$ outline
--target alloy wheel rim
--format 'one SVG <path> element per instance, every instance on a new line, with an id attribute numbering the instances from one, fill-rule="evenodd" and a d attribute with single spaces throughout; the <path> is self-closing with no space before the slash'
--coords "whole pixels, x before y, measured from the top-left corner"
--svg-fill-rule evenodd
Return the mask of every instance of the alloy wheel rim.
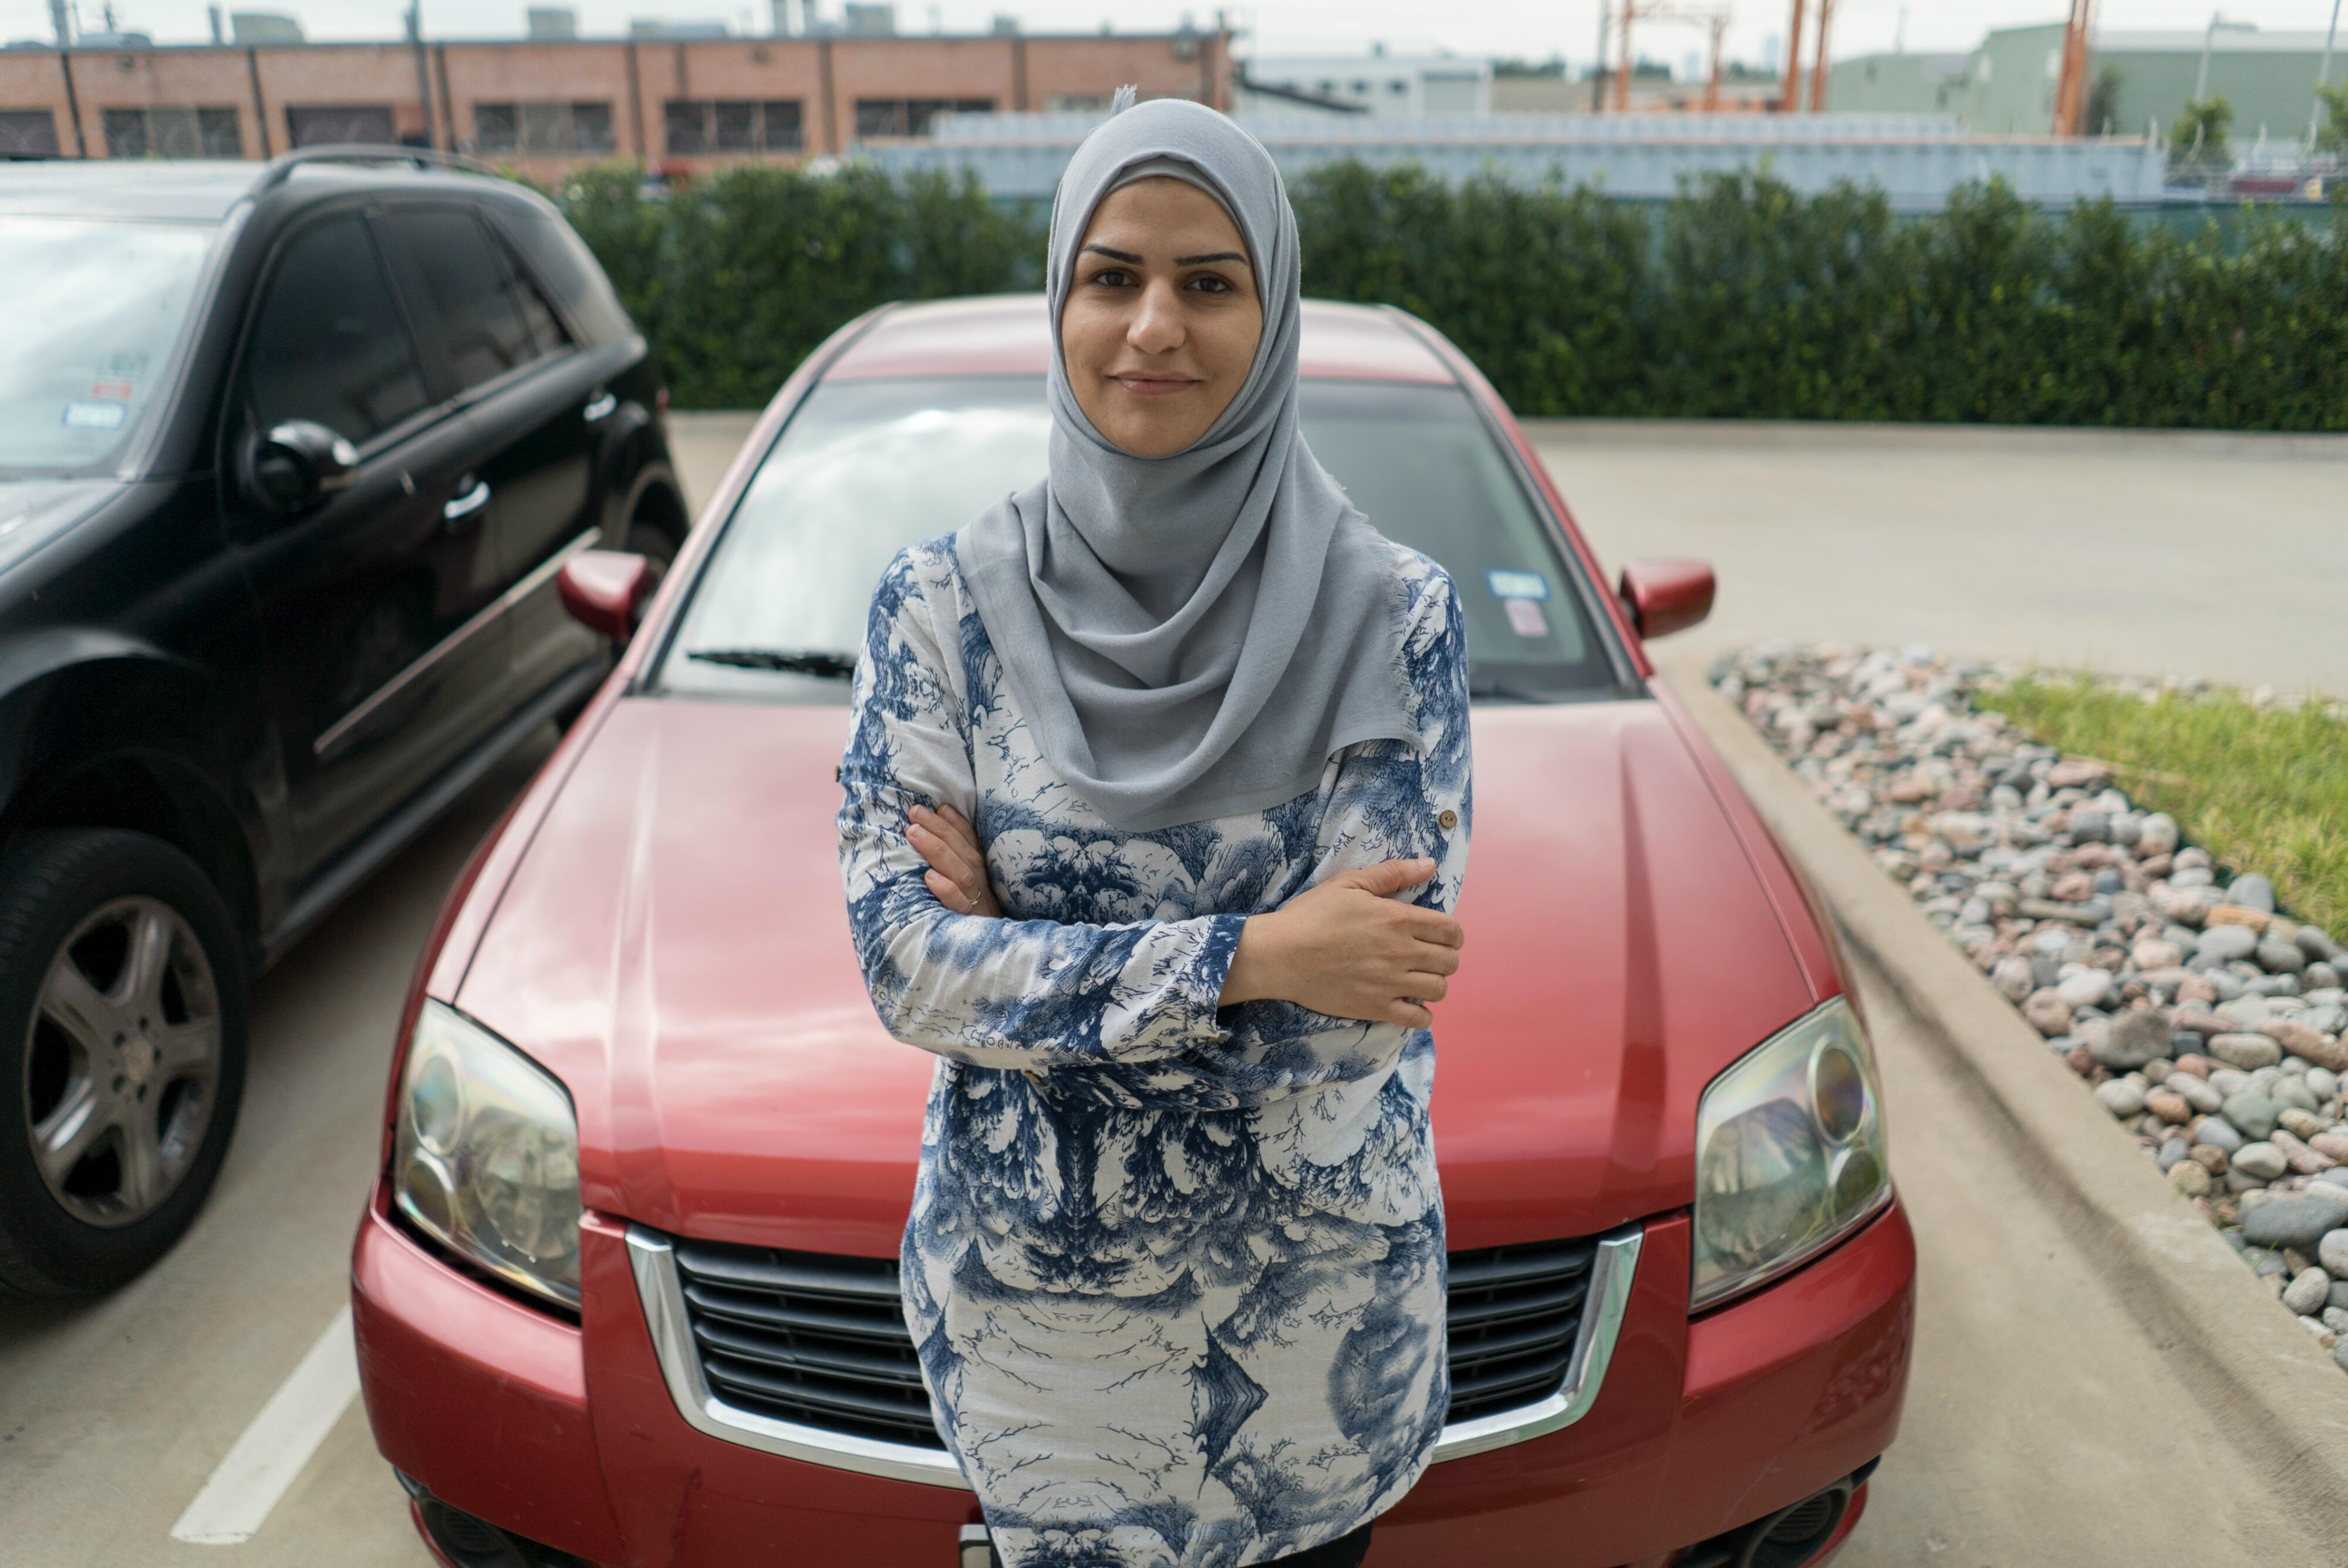
<path id="1" fill-rule="evenodd" d="M 27 1028 L 23 1085 L 33 1162 L 56 1202 L 76 1219 L 99 1228 L 118 1228 L 147 1218 L 170 1199 L 194 1163 L 215 1113 L 221 1050 L 221 1018 L 210 959 L 183 916 L 158 898 L 134 896 L 108 901 L 83 918 L 51 958 Z"/>

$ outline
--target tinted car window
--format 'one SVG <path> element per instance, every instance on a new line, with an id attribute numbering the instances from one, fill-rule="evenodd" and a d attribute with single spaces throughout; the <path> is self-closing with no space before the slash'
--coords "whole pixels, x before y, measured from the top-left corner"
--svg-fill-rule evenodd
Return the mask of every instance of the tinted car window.
<path id="1" fill-rule="evenodd" d="M 917 381 L 851 381 L 819 384 L 760 465 L 695 588 L 658 677 L 664 691 L 838 701 L 839 682 L 752 667 L 766 654 L 852 657 L 860 647 L 870 593 L 889 559 L 909 542 L 957 529 L 984 507 L 1042 477 L 1050 423 L 1038 377 L 973 377 Z M 1498 445 L 1459 387 L 1307 380 L 1302 388 L 1302 425 L 1311 448 L 1383 533 L 1433 558 L 1452 572 L 1466 607 L 1474 684 L 1480 695 L 1541 699 L 1612 691 L 1614 673 L 1585 615 L 1576 577 Z"/>
<path id="2" fill-rule="evenodd" d="M 12 216 L 0 219 L 0 276 L 5 290 L 0 333 L 0 473 L 73 471 L 102 467 L 114 460 L 159 389 L 166 384 L 216 231 L 210 226 L 100 221 Z"/>
<path id="3" fill-rule="evenodd" d="M 362 219 L 353 216 L 327 220 L 301 232 L 287 248 L 261 312 L 253 348 L 250 395 L 262 429 L 291 418 L 315 421 L 360 444 L 427 405 L 427 394 L 412 342 L 393 296 L 385 269 Z"/>
<path id="4" fill-rule="evenodd" d="M 498 246 L 472 214 L 457 210 L 397 211 L 384 220 L 386 231 L 403 257 L 427 322 L 419 328 L 437 338 L 459 390 L 476 386 L 530 362 L 556 343 L 537 344 L 521 302 L 521 288 Z M 551 323 L 541 302 L 538 314 Z"/>
<path id="5" fill-rule="evenodd" d="M 532 272 L 551 292 L 588 342 L 600 344 L 633 336 L 634 327 L 591 251 L 570 226 L 558 217 L 534 209 L 517 211 L 501 211 L 501 227 L 518 241 Z"/>

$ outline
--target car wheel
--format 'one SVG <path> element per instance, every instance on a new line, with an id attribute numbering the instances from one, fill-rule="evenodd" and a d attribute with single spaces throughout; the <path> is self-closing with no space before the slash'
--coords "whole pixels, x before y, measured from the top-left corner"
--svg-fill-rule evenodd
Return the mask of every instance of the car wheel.
<path id="1" fill-rule="evenodd" d="M 625 538 L 624 550 L 644 556 L 653 563 L 656 584 L 674 562 L 679 548 L 678 542 L 654 522 L 640 518 L 631 522 Z"/>
<path id="2" fill-rule="evenodd" d="M 243 1082 L 247 1024 L 245 974 L 231 917 L 209 879 L 187 856 L 150 835 L 111 829 L 28 833 L 0 856 L 0 1294 L 90 1296 L 121 1286 L 160 1257 L 189 1226 L 218 1174 L 232 1132 Z"/>

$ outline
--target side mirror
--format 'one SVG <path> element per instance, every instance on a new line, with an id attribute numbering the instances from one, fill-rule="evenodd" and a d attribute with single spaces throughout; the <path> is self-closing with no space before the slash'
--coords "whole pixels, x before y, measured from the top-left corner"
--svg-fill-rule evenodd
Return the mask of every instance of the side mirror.
<path id="1" fill-rule="evenodd" d="M 590 549 L 576 554 L 564 563 L 557 580 L 558 593 L 566 610 L 582 625 L 622 644 L 633 635 L 638 613 L 658 580 L 653 561 L 641 554 Z"/>
<path id="2" fill-rule="evenodd" d="M 1714 603 L 1716 583 L 1709 562 L 1686 559 L 1645 558 L 1626 562 L 1621 573 L 1618 593 L 1634 628 L 1644 641 L 1659 638 L 1697 624 L 1707 617 Z"/>
<path id="3" fill-rule="evenodd" d="M 307 420 L 291 420 L 274 426 L 255 441 L 249 462 L 248 483 L 253 500 L 269 511 L 286 515 L 314 507 L 332 493 L 346 487 L 355 477 L 360 456 L 352 443 L 323 425 Z"/>

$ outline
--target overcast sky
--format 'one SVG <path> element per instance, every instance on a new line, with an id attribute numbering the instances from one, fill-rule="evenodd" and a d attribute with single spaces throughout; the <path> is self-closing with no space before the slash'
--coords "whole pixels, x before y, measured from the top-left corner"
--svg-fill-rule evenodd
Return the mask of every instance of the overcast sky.
<path id="1" fill-rule="evenodd" d="M 1353 52 L 1379 40 L 1396 52 L 1442 48 L 1459 54 L 1545 58 L 1560 53 L 1579 69 L 1594 52 L 1600 0 L 1473 0 L 1443 7 L 1419 0 L 1257 0 L 1231 9 L 1246 53 Z M 1891 49 L 1900 36 L 1910 51 L 1968 50 L 1989 27 L 2061 21 L 2064 0 L 1837 0 L 1830 51 L 1838 56 Z M 1216 8 L 1201 0 L 899 0 L 900 31 L 983 32 L 996 11 L 1014 13 L 1030 31 L 1094 31 L 1113 14 L 1123 30 L 1170 29 L 1187 12 L 1204 26 Z M 738 32 L 767 30 L 771 12 L 761 0 L 577 0 L 582 32 L 617 36 L 633 17 L 726 21 Z M 278 10 L 296 15 L 314 39 L 369 39 L 399 36 L 402 0 L 224 0 L 223 10 Z M 523 31 L 524 0 L 422 0 L 427 36 L 513 36 Z M 151 34 L 158 42 L 199 42 L 209 36 L 204 0 L 118 0 L 118 25 Z M 2211 0 L 2101 0 L 2098 21 L 2104 28 L 2199 28 L 2209 21 Z M 1735 15 L 1726 46 L 1731 56 L 1756 60 L 1786 29 L 1791 0 L 1731 0 Z M 2225 15 L 2273 29 L 2322 29 L 2330 22 L 2333 0 L 2227 0 Z M 1701 32 L 1691 26 L 1648 23 L 1640 32 L 1641 53 L 1675 64 L 1702 46 Z M 0 40 L 50 36 L 47 0 L 0 0 Z M 98 0 L 74 0 L 85 29 L 103 26 Z M 825 14 L 838 16 L 839 0 L 819 0 Z"/>

